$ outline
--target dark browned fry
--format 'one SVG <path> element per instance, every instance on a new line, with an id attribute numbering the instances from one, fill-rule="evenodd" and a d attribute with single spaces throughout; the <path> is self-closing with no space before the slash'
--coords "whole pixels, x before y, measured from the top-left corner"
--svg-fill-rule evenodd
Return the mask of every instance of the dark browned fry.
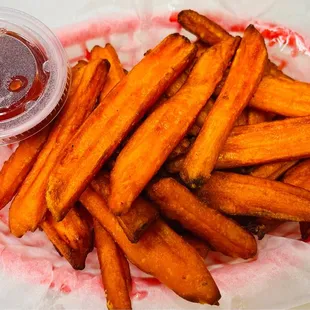
<path id="1" fill-rule="evenodd" d="M 309 157 L 310 155 L 310 146 L 309 142 L 310 136 L 310 117 L 300 117 L 252 125 L 235 127 L 232 131 L 223 148 L 216 164 L 216 168 L 221 169 L 248 166 L 281 161 L 289 161 Z"/>
<path id="2" fill-rule="evenodd" d="M 194 34 L 201 40 L 206 43 L 212 45 L 216 44 L 231 37 L 229 33 L 227 32 L 217 24 L 212 21 L 206 17 L 192 10 L 182 10 L 178 15 L 178 21 L 185 29 Z"/>
<path id="3" fill-rule="evenodd" d="M 192 70 L 184 86 L 173 96 L 151 114 L 135 132 L 121 152 L 117 159 L 111 174 L 111 195 L 109 201 L 109 206 L 115 214 L 119 214 L 126 213 L 130 208 L 132 202 L 141 192 L 146 185 L 160 168 L 169 155 L 185 135 L 195 120 L 198 114 L 212 94 L 215 87 L 221 78 L 224 71 L 225 70 L 239 43 L 239 39 L 229 39 L 207 50 L 198 60 Z M 205 68 L 209 68 L 207 75 L 205 72 Z M 141 169 L 141 163 L 143 163 L 143 169 Z"/>
<path id="4" fill-rule="evenodd" d="M 200 132 L 195 142 L 187 155 L 182 169 L 180 174 L 182 178 L 189 186 L 193 188 L 202 184 L 210 177 L 210 174 L 214 167 L 221 150 L 235 122 L 253 95 L 263 75 L 267 61 L 267 53 L 264 40 L 258 31 L 251 24 L 246 30 L 238 50 L 234 59 L 228 76 L 224 86 L 212 109 L 208 115 Z"/>
<path id="5" fill-rule="evenodd" d="M 245 228 L 249 231 L 257 236 L 259 240 L 263 239 L 265 235 L 271 232 L 279 226 L 285 222 L 278 220 L 274 219 L 262 218 L 256 218 L 256 219 L 250 222 Z"/>
<path id="6" fill-rule="evenodd" d="M 102 59 L 106 59 L 108 60 L 110 64 L 110 68 L 108 76 L 105 84 L 101 92 L 100 99 L 103 100 L 106 96 L 115 86 L 125 75 L 125 73 L 123 69 L 117 54 L 113 46 L 109 43 L 107 43 L 104 48 L 97 46 L 94 47 L 91 52 L 91 60 Z"/>
<path id="7" fill-rule="evenodd" d="M 178 34 L 172 34 L 166 38 L 146 56 L 120 81 L 100 104 L 76 133 L 68 146 L 63 152 L 63 157 L 50 175 L 46 197 L 47 204 L 53 215 L 58 220 L 62 219 L 78 198 L 91 180 L 101 167 L 105 163 L 134 126 L 151 107 L 192 60 L 196 52 L 196 47 L 186 38 Z"/>
<path id="8" fill-rule="evenodd" d="M 310 191 L 310 160 L 305 160 L 292 168 L 288 170 L 283 179 L 283 182 L 286 183 L 303 188 L 309 191 Z M 304 240 L 308 239 L 308 238 L 310 234 L 310 222 L 300 222 L 300 230 L 302 239 Z"/>
<path id="9" fill-rule="evenodd" d="M 125 258 L 123 253 L 114 241 L 111 236 L 100 224 L 95 218 L 94 220 L 95 242 L 99 261 L 103 285 L 106 295 L 107 308 L 110 310 L 116 310 L 131 309 L 130 290 L 127 284 L 128 283 L 126 279 L 127 275 L 124 269 L 124 262 Z"/>
<path id="10" fill-rule="evenodd" d="M 110 211 L 106 203 L 103 198 L 89 188 L 82 194 L 80 201 L 89 211 L 112 236 L 115 241 L 120 247 L 130 262 L 135 265 L 143 271 L 152 275 L 165 284 L 177 294 L 182 297 L 190 301 L 202 303 L 217 304 L 220 297 L 219 291 L 204 262 L 197 252 L 178 235 L 166 224 L 162 220 L 158 220 L 147 230 L 138 243 L 131 243 L 121 228 L 116 218 Z"/>
<path id="11" fill-rule="evenodd" d="M 117 217 L 117 219 L 126 234 L 128 238 L 131 242 L 136 243 L 140 239 L 143 234 L 149 227 L 158 217 L 158 211 L 153 207 L 151 203 L 138 197 L 137 200 L 133 204 L 132 208 L 125 214 Z M 92 188 L 100 195 L 106 200 L 107 200 L 110 194 L 110 179 L 109 174 L 105 172 L 100 172 L 94 179 L 91 183 Z"/>
<path id="12" fill-rule="evenodd" d="M 234 257 L 240 257 L 246 259 L 256 255 L 257 249 L 255 238 L 249 233 L 232 220 L 227 218 L 216 210 L 210 208 L 197 199 L 190 191 L 172 178 L 166 178 L 158 181 L 150 186 L 147 190 L 149 197 L 159 206 L 160 210 L 165 216 L 181 223 L 184 227 L 205 240 L 215 249 L 227 255 Z"/>
<path id="13" fill-rule="evenodd" d="M 184 137 L 174 149 L 171 153 L 168 158 L 168 160 L 172 160 L 181 155 L 183 155 L 187 153 L 190 148 L 191 144 L 192 144 L 192 140 L 190 138 Z"/>
<path id="14" fill-rule="evenodd" d="M 168 172 L 172 174 L 176 174 L 180 172 L 184 162 L 185 156 L 180 156 L 170 161 L 166 162 L 165 167 Z"/>
<path id="15" fill-rule="evenodd" d="M 218 172 L 214 172 L 209 180 L 205 184 L 205 185 L 196 191 L 198 197 L 212 207 L 227 214 L 236 215 L 256 216 L 261 217 L 272 218 L 281 220 L 302 221 L 310 221 L 310 192 L 304 189 L 280 182 L 250 176 L 231 173 Z"/>
<path id="16" fill-rule="evenodd" d="M 39 225 L 43 230 L 49 239 L 54 245 L 61 255 L 71 264 L 73 268 L 79 270 L 84 269 L 87 255 L 93 248 L 93 243 L 92 232 L 88 223 L 85 219 L 81 217 L 74 207 L 61 222 L 56 222 L 48 211 L 45 220 Z"/>

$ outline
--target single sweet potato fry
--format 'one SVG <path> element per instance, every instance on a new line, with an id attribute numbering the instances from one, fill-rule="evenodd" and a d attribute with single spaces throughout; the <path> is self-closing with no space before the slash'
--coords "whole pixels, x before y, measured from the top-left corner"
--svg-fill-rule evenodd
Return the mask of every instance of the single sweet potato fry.
<path id="1" fill-rule="evenodd" d="M 104 48 L 103 48 L 99 46 L 95 46 L 92 50 L 90 56 L 90 60 L 103 59 L 107 59 L 109 62 L 111 66 L 107 78 L 106 82 L 101 92 L 100 98 L 101 102 L 106 96 L 125 75 L 125 73 L 123 69 L 117 54 L 113 46 L 109 43 L 107 43 Z"/>
<path id="2" fill-rule="evenodd" d="M 186 233 L 182 235 L 183 240 L 184 240 L 194 248 L 200 256 L 204 259 L 206 259 L 210 249 L 209 245 L 203 240 L 197 237 L 190 233 Z"/>
<path id="3" fill-rule="evenodd" d="M 200 201 L 186 188 L 172 178 L 162 179 L 148 187 L 147 192 L 151 200 L 155 202 L 159 207 L 161 212 L 167 217 L 180 222 L 182 226 L 189 230 L 201 238 L 207 241 L 212 247 L 228 256 L 239 257 L 246 259 L 256 256 L 257 248 L 255 238 L 244 229 L 232 220 L 226 217 L 217 211 L 208 207 Z"/>
<path id="4" fill-rule="evenodd" d="M 112 238 L 110 234 L 104 229 L 96 219 L 94 219 L 95 244 L 97 249 L 98 258 L 100 265 L 102 280 L 106 296 L 107 307 L 109 310 L 118 309 L 131 309 L 130 289 L 127 285 L 127 279 L 126 281 L 127 274 L 124 268 L 124 262 L 125 258 L 124 255 Z"/>
<path id="5" fill-rule="evenodd" d="M 192 140 L 192 139 L 186 137 L 184 138 L 183 138 L 173 150 L 170 154 L 168 158 L 168 160 L 172 160 L 175 158 L 185 154 L 188 152 L 193 141 Z"/>
<path id="6" fill-rule="evenodd" d="M 295 165 L 298 161 L 294 160 L 296 161 L 280 162 L 279 162 L 267 164 L 262 165 L 255 168 L 249 174 L 255 177 L 265 178 L 271 180 L 275 180 L 279 178 L 281 176 L 289 169 Z"/>
<path id="7" fill-rule="evenodd" d="M 262 80 L 249 104 L 252 107 L 269 112 L 292 117 L 305 116 L 310 115 L 310 84 L 298 81 L 294 81 L 287 79 L 270 76 L 265 76 Z"/>
<path id="8" fill-rule="evenodd" d="M 116 218 L 109 209 L 103 198 L 89 188 L 88 187 L 79 199 L 88 210 L 112 236 L 115 241 L 123 251 L 129 261 L 145 272 L 152 275 L 171 289 L 180 296 L 190 301 L 204 303 L 217 304 L 220 297 L 219 291 L 204 262 L 197 252 L 189 245 L 166 224 L 159 219 L 147 230 L 138 243 L 134 244 L 130 242 L 120 226 Z"/>
<path id="9" fill-rule="evenodd" d="M 197 190 L 196 193 L 200 199 L 212 207 L 227 214 L 236 215 L 242 215 L 272 218 L 281 220 L 302 221 L 310 221 L 310 192 L 301 188 L 275 181 L 250 176 L 231 173 L 215 172 L 202 188 Z"/>
<path id="10" fill-rule="evenodd" d="M 124 231 L 130 241 L 134 243 L 138 242 L 143 234 L 149 227 L 158 217 L 158 211 L 153 207 L 151 203 L 138 197 L 136 202 L 134 202 L 132 208 L 125 214 L 117 217 L 117 219 Z M 91 182 L 91 187 L 100 195 L 107 201 L 110 194 L 110 178 L 108 173 L 102 172 L 97 175 Z"/>
<path id="11" fill-rule="evenodd" d="M 178 21 L 182 26 L 185 29 L 194 34 L 202 41 L 208 44 L 213 45 L 218 43 L 231 37 L 230 34 L 217 24 L 212 21 L 206 17 L 192 10 L 182 10 L 178 15 Z"/>
<path id="12" fill-rule="evenodd" d="M 310 146 L 309 142 L 310 136 L 310 117 L 302 117 L 298 118 L 294 118 L 245 126 L 235 127 L 232 131 L 223 148 L 216 164 L 216 168 L 221 169 L 238 167 L 255 165 L 272 162 L 285 161 L 289 161 L 309 157 L 310 155 Z"/>
<path id="13" fill-rule="evenodd" d="M 172 34 L 165 39 L 137 64 L 111 91 L 77 132 L 63 153 L 63 157 L 58 163 L 50 177 L 46 198 L 48 207 L 57 220 L 61 220 L 79 197 L 90 181 L 108 159 L 134 126 L 192 60 L 196 52 L 196 47 L 184 37 L 178 34 Z"/>
<path id="14" fill-rule="evenodd" d="M 178 174 L 183 166 L 185 158 L 185 156 L 180 156 L 170 161 L 166 162 L 165 167 L 168 172 L 172 174 Z"/>
<path id="15" fill-rule="evenodd" d="M 220 80 L 239 43 L 239 39 L 229 39 L 207 50 L 198 60 L 192 70 L 186 82 L 179 91 L 151 114 L 135 132 L 119 155 L 111 174 L 111 193 L 109 201 L 109 207 L 117 215 L 128 212 L 133 201 L 141 192 L 146 185 L 156 173 L 173 150 L 184 136 L 194 122 L 199 112 L 204 106 L 212 94 L 216 85 Z M 143 169 L 138 168 L 143 162 Z M 205 68 L 208 68 L 208 74 L 205 73 Z"/>
<path id="16" fill-rule="evenodd" d="M 93 241 L 92 232 L 86 220 L 82 218 L 75 208 L 72 208 L 65 218 L 60 222 L 56 222 L 48 211 L 45 220 L 39 225 L 43 230 L 49 239 L 54 245 L 61 255 L 71 264 L 73 268 L 79 270 L 84 269 L 87 255 L 93 249 Z"/>
<path id="17" fill-rule="evenodd" d="M 15 152 L 11 156 L 4 164 L 0 172 L 0 209 L 6 206 L 12 199 L 22 184 L 34 163 L 46 140 L 50 131 L 50 127 L 47 127 L 35 135 L 21 142 Z"/>
<path id="18" fill-rule="evenodd" d="M 199 134 L 191 149 L 185 158 L 184 165 L 180 174 L 182 178 L 190 187 L 194 187 L 202 185 L 209 177 L 215 165 L 220 152 L 235 122 L 251 98 L 264 73 L 267 60 L 267 53 L 264 41 L 259 32 L 251 24 L 246 30 L 238 50 L 232 64 L 228 77 L 222 90 L 214 105 L 213 109 L 209 113 Z"/>
<path id="19" fill-rule="evenodd" d="M 287 171 L 283 179 L 283 182 L 289 184 L 306 189 L 306 190 L 310 191 L 310 160 L 305 160 Z M 300 230 L 302 239 L 304 240 L 308 239 L 308 238 L 310 234 L 310 222 L 300 222 Z"/>
<path id="20" fill-rule="evenodd" d="M 11 232 L 16 236 L 20 237 L 29 230 L 34 231 L 42 219 L 46 211 L 45 195 L 48 178 L 65 146 L 66 146 L 76 130 L 78 129 L 94 108 L 98 96 L 104 84 L 109 68 L 109 63 L 105 60 L 97 60 L 91 62 L 82 69 L 82 77 L 78 74 L 75 75 L 76 78 L 81 78 L 80 82 L 76 89 L 75 93 L 70 93 L 66 104 L 54 124 L 50 134 L 34 165 L 14 199 L 10 209 L 9 223 Z"/>

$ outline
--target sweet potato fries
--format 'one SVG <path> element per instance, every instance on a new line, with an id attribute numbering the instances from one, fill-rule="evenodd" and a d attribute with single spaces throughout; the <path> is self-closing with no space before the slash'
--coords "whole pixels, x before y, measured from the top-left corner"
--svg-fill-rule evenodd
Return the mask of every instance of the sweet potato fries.
<path id="1" fill-rule="evenodd" d="M 206 51 L 198 60 L 182 88 L 169 100 L 168 100 L 151 114 L 135 133 L 123 149 L 117 159 L 111 175 L 111 195 L 109 201 L 109 205 L 112 211 L 116 214 L 120 214 L 128 212 L 132 203 L 161 166 L 186 133 L 193 123 L 198 114 L 212 94 L 216 85 L 220 80 L 232 56 L 239 43 L 237 39 L 229 39 L 221 43 L 214 46 Z M 142 162 L 145 164 L 143 169 L 138 168 Z M 208 74 L 205 74 L 205 68 L 209 68 Z"/>
<path id="2" fill-rule="evenodd" d="M 215 165 L 220 152 L 235 122 L 253 95 L 263 75 L 267 61 L 267 53 L 263 38 L 260 34 L 253 26 L 249 26 L 246 30 L 238 50 L 232 64 L 229 74 L 222 90 L 207 118 L 193 146 L 187 155 L 181 171 L 181 178 L 191 187 L 195 187 L 204 183 L 209 177 Z"/>
<path id="3" fill-rule="evenodd" d="M 96 173 L 111 155 L 133 126 L 154 103 L 173 81 L 186 67 L 195 55 L 196 49 L 186 38 L 177 34 L 169 36 L 142 59 L 117 85 L 99 105 L 93 113 L 79 129 L 63 153 L 62 159 L 58 163 L 50 177 L 46 197 L 47 205 L 54 217 L 58 220 L 62 219 Z"/>

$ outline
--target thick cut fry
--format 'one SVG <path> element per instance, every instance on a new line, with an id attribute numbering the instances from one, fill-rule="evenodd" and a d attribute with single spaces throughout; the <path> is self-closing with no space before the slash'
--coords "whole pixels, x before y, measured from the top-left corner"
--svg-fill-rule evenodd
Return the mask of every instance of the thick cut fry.
<path id="1" fill-rule="evenodd" d="M 192 60 L 196 52 L 195 46 L 184 37 L 178 34 L 172 34 L 165 39 L 146 56 L 120 81 L 100 104 L 84 124 L 79 129 L 63 153 L 63 157 L 58 163 L 50 177 L 46 198 L 48 206 L 54 216 L 58 220 L 62 219 L 100 168 L 109 158 L 128 133 L 144 114 L 157 100 L 167 88 Z"/>
<path id="2" fill-rule="evenodd" d="M 266 164 L 253 169 L 249 174 L 255 177 L 265 178 L 271 180 L 275 180 L 279 178 L 281 176 L 289 169 L 295 165 L 298 161 L 290 161 L 286 162 L 281 162 Z"/>
<path id="3" fill-rule="evenodd" d="M 195 142 L 187 155 L 180 175 L 185 182 L 191 187 L 195 187 L 203 184 L 209 177 L 215 165 L 220 152 L 236 120 L 243 110 L 252 96 L 264 72 L 267 60 L 267 53 L 263 38 L 251 24 L 246 30 L 231 67 L 228 77 L 222 90 L 207 118 Z"/>
<path id="4" fill-rule="evenodd" d="M 46 211 L 45 195 L 48 178 L 65 146 L 66 146 L 76 130 L 78 129 L 94 108 L 98 96 L 102 88 L 109 69 L 109 64 L 106 60 L 92 61 L 85 67 L 80 83 L 75 92 L 70 95 L 64 108 L 54 124 L 50 134 L 32 169 L 25 180 L 13 202 L 10 211 L 9 218 L 10 230 L 15 236 L 20 237 L 29 230 L 34 231 L 42 219 Z"/>
<path id="5" fill-rule="evenodd" d="M 202 188 L 197 190 L 196 194 L 211 207 L 228 214 L 235 215 L 242 215 L 272 218 L 281 220 L 302 221 L 310 221 L 310 192 L 301 188 L 275 181 L 243 175 L 231 173 L 215 172 Z"/>
<path id="6" fill-rule="evenodd" d="M 305 116 L 310 115 L 310 84 L 302 82 L 269 76 L 265 76 L 262 80 L 253 97 L 250 102 L 250 106 L 269 112 L 292 117 Z"/>
<path id="7" fill-rule="evenodd" d="M 194 34 L 202 41 L 209 44 L 213 45 L 218 43 L 231 37 L 229 33 L 227 32 L 217 24 L 212 21 L 206 17 L 192 10 L 182 10 L 178 15 L 178 21 L 183 27 L 185 29 Z"/>
<path id="8" fill-rule="evenodd" d="M 254 237 L 236 223 L 215 210 L 210 208 L 197 199 L 188 189 L 180 184 L 172 178 L 167 178 L 160 180 L 148 188 L 147 192 L 150 198 L 159 206 L 160 210 L 165 216 L 181 223 L 184 227 L 205 240 L 213 247 L 217 250 L 229 256 L 236 257 L 240 257 L 246 259 L 255 256 L 257 251 L 257 245 Z"/>
<path id="9" fill-rule="evenodd" d="M 186 233 L 182 235 L 182 237 L 183 239 L 194 248 L 203 259 L 206 259 L 208 254 L 210 250 L 210 248 L 207 243 L 203 240 L 189 233 Z"/>
<path id="10" fill-rule="evenodd" d="M 282 72 L 278 67 L 278 66 L 273 63 L 270 60 L 268 63 L 266 75 L 270 75 L 277 78 L 287 79 L 288 80 L 293 81 L 293 79 L 287 75 Z"/>
<path id="11" fill-rule="evenodd" d="M 109 62 L 111 66 L 107 78 L 106 82 L 101 92 L 100 99 L 103 100 L 106 96 L 118 83 L 125 75 L 125 73 L 123 69 L 117 54 L 113 46 L 109 43 L 107 43 L 104 48 L 100 47 L 101 46 L 96 46 L 92 49 L 90 57 L 91 60 L 102 59 L 107 59 Z"/>
<path id="12" fill-rule="evenodd" d="M 289 184 L 306 189 L 306 190 L 310 191 L 310 160 L 305 160 L 299 164 L 289 170 L 285 175 L 283 179 L 283 182 Z M 302 239 L 304 240 L 308 239 L 308 238 L 310 234 L 310 222 L 300 222 L 300 230 Z"/>
<path id="13" fill-rule="evenodd" d="M 54 245 L 61 255 L 71 264 L 73 268 L 79 270 L 84 269 L 87 255 L 93 248 L 92 232 L 86 220 L 82 218 L 75 208 L 72 208 L 65 218 L 61 222 L 57 222 L 53 219 L 51 214 L 47 212 L 46 218 L 40 225 L 40 226 L 46 234 L 49 239 Z"/>
<path id="14" fill-rule="evenodd" d="M 124 255 L 110 235 L 100 224 L 95 218 L 94 220 L 95 242 L 99 261 L 103 285 L 106 294 L 107 306 L 108 310 L 119 309 L 131 309 L 130 289 L 127 285 L 127 279 L 126 281 L 127 274 L 124 268 L 124 262 L 125 258 Z"/>
<path id="15" fill-rule="evenodd" d="M 275 229 L 279 226 L 285 222 L 279 220 L 273 219 L 262 218 L 258 218 L 253 221 L 250 222 L 245 228 L 252 233 L 258 236 L 258 240 L 262 240 L 266 234 L 267 234 Z"/>
<path id="16" fill-rule="evenodd" d="M 109 201 L 109 206 L 115 214 L 120 214 L 128 212 L 133 201 L 141 192 L 145 186 L 156 173 L 173 150 L 184 136 L 195 120 L 198 114 L 212 94 L 216 85 L 220 80 L 239 42 L 239 39 L 229 39 L 218 45 L 213 46 L 201 56 L 193 68 L 186 82 L 179 92 L 154 111 L 136 131 L 121 152 L 117 159 L 111 174 L 111 195 Z M 204 68 L 209 68 L 207 75 Z M 138 168 L 143 163 L 143 169 Z"/>
<path id="17" fill-rule="evenodd" d="M 272 162 L 284 161 L 305 158 L 310 156 L 310 146 L 309 142 L 310 136 L 310 117 L 301 117 L 252 125 L 242 126 L 234 128 L 224 146 L 216 164 L 216 168 L 220 169 L 254 165 Z"/>
<path id="18" fill-rule="evenodd" d="M 50 130 L 49 126 L 35 135 L 21 142 L 18 147 L 14 153 L 4 164 L 1 170 L 0 175 L 0 210 L 4 207 L 10 202 L 25 179 L 27 175 L 34 163 L 46 140 Z"/>
<path id="19" fill-rule="evenodd" d="M 157 220 L 136 244 L 131 243 L 121 228 L 115 216 L 110 212 L 106 203 L 101 197 L 89 188 L 81 195 L 80 200 L 89 211 L 112 236 L 115 241 L 123 251 L 129 261 L 145 272 L 154 276 L 180 296 L 190 301 L 204 303 L 217 304 L 220 297 L 219 291 L 204 262 L 197 252 L 189 245 L 166 224 L 161 220 Z"/>
<path id="20" fill-rule="evenodd" d="M 197 45 L 197 50 L 196 57 L 198 58 L 205 52 L 206 52 L 209 47 L 209 45 L 203 42 L 198 40 L 198 41 L 195 42 L 196 47 Z"/>
<path id="21" fill-rule="evenodd" d="M 185 71 L 181 73 L 178 77 L 169 87 L 166 91 L 165 93 L 168 98 L 172 97 L 174 95 L 179 91 L 186 81 L 188 77 L 189 73 L 186 69 Z"/>
<path id="22" fill-rule="evenodd" d="M 158 211 L 153 207 L 151 203 L 138 197 L 136 202 L 134 202 L 132 208 L 125 214 L 117 217 L 117 219 L 124 231 L 130 241 L 134 243 L 138 242 L 138 241 L 143 234 L 158 217 Z M 100 195 L 107 201 L 110 194 L 110 179 L 108 173 L 99 173 L 94 179 L 91 183 L 92 188 Z"/>

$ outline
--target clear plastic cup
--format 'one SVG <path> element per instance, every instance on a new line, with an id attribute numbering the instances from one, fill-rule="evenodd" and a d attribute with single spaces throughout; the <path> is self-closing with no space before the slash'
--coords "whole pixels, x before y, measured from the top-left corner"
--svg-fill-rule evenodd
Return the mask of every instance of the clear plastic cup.
<path id="1" fill-rule="evenodd" d="M 58 114 L 66 101 L 71 81 L 71 73 L 66 54 L 60 42 L 50 29 L 33 17 L 16 10 L 0 7 L 0 125 L 0 145 L 18 142 L 38 132 L 48 125 Z"/>

